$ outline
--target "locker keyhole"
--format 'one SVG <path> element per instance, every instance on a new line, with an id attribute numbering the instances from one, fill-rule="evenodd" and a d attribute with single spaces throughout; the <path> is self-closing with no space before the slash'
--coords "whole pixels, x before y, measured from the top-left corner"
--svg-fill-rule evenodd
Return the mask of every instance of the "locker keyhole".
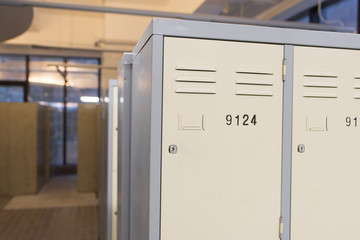
<path id="1" fill-rule="evenodd" d="M 172 154 L 176 154 L 178 149 L 177 145 L 170 145 L 168 149 L 169 153 Z"/>
<path id="2" fill-rule="evenodd" d="M 305 145 L 303 144 L 299 144 L 298 147 L 298 149 L 297 149 L 299 153 L 304 153 L 305 151 Z"/>

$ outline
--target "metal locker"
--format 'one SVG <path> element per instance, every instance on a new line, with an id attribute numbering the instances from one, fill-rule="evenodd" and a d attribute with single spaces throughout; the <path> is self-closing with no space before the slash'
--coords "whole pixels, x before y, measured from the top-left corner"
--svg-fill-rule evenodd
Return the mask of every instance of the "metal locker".
<path id="1" fill-rule="evenodd" d="M 360 73 L 356 65 L 360 58 L 360 36 L 353 34 L 324 32 L 168 19 L 153 19 L 133 51 L 131 62 L 130 90 L 124 90 L 127 115 L 128 123 L 122 126 L 129 131 L 119 136 L 119 147 L 128 156 L 119 158 L 122 176 L 120 207 L 122 240 L 147 240 L 240 239 L 255 240 L 272 239 L 297 240 L 359 238 L 356 217 L 359 213 L 360 194 L 356 189 L 360 177 L 356 174 L 360 166 L 356 160 L 359 154 L 358 141 L 358 116 L 357 106 L 360 98 Z"/>
<path id="2" fill-rule="evenodd" d="M 108 119 L 108 164 L 107 187 L 108 188 L 107 195 L 107 214 L 108 224 L 107 228 L 108 238 L 106 239 L 117 240 L 117 214 L 118 208 L 117 204 L 118 192 L 118 131 L 118 105 L 119 101 L 118 92 L 118 80 L 109 80 L 109 96 Z"/>
<path id="3" fill-rule="evenodd" d="M 358 187 L 360 180 L 360 163 L 358 159 L 360 155 L 359 141 L 360 131 L 358 120 L 360 115 L 359 88 L 359 76 L 360 70 L 357 65 L 360 60 L 360 50 L 352 50 L 306 47 L 298 47 L 294 48 L 294 93 L 293 142 L 291 216 L 291 240 L 298 240 L 302 239 L 313 240 L 324 239 L 328 240 L 343 239 L 360 239 L 360 233 L 358 216 L 360 215 L 360 191 Z M 304 151 L 299 151 L 298 147 L 301 143 L 304 147 Z"/>
<path id="4" fill-rule="evenodd" d="M 277 45 L 165 37 L 164 43 L 163 97 L 162 124 L 161 191 L 161 239 L 186 239 L 190 234 L 192 239 L 278 239 L 278 231 L 280 212 L 281 168 L 282 72 L 283 46 Z M 176 153 L 169 152 L 170 145 L 174 145 L 178 148 Z"/>
<path id="5" fill-rule="evenodd" d="M 103 137 L 108 139 L 104 141 L 104 146 L 106 146 L 106 159 L 101 161 L 100 172 L 101 173 L 100 180 L 99 204 L 100 226 L 99 232 L 100 234 L 100 240 L 113 240 L 117 239 L 117 209 L 118 201 L 117 197 L 118 193 L 118 142 L 117 144 L 118 136 L 117 128 L 118 124 L 118 79 L 110 79 L 107 90 L 108 94 L 108 100 L 105 100 L 103 106 L 103 121 L 108 122 L 105 126 L 106 132 Z M 105 105 L 106 101 L 109 103 Z"/>
<path id="6" fill-rule="evenodd" d="M 283 85 L 282 78 L 284 46 L 276 44 L 247 43 L 235 41 L 217 41 L 210 39 L 196 39 L 152 36 L 134 57 L 133 62 L 132 119 L 131 134 L 130 239 L 190 239 L 218 239 L 224 237 L 230 239 L 278 239 L 281 210 L 281 175 L 282 99 Z"/>
<path id="7" fill-rule="evenodd" d="M 117 207 L 117 238 L 122 240 L 129 239 L 129 226 L 130 212 L 129 214 L 130 206 L 130 143 L 131 139 L 130 135 L 131 121 L 131 95 L 132 85 L 131 81 L 132 61 L 132 53 L 124 53 L 118 68 L 118 140 L 118 183 L 117 196 L 118 200 Z"/>

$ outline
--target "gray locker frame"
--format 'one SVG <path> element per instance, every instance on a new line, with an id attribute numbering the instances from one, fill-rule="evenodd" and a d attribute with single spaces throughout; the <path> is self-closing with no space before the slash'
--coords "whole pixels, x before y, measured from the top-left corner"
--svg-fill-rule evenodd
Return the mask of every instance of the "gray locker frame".
<path id="1" fill-rule="evenodd" d="M 284 82 L 283 91 L 283 119 L 282 126 L 283 130 L 282 135 L 282 171 L 281 194 L 281 217 L 280 221 L 283 226 L 282 229 L 283 230 L 280 234 L 280 238 L 286 240 L 290 240 L 291 210 L 291 176 L 292 144 L 292 136 L 293 102 L 293 77 L 294 55 L 294 45 L 284 45 L 284 66 L 286 66 L 286 73 L 283 78 Z"/>
<path id="2" fill-rule="evenodd" d="M 130 144 L 131 136 L 130 138 L 131 118 L 131 101 L 126 101 L 125 98 L 130 100 L 131 96 L 132 83 L 131 78 L 133 53 L 124 53 L 118 68 L 118 73 L 123 72 L 123 76 L 118 78 L 118 150 L 118 210 L 117 214 L 118 218 L 117 225 L 117 239 L 129 239 L 129 223 L 128 219 L 130 219 L 129 207 L 130 203 L 130 154 L 129 150 L 131 145 Z M 124 102 L 120 102 L 121 96 L 124 100 Z"/>
<path id="3" fill-rule="evenodd" d="M 163 68 L 163 45 L 164 37 L 174 37 L 217 40 L 262 43 L 284 45 L 284 64 L 286 71 L 283 78 L 284 82 L 283 110 L 282 169 L 282 179 L 281 186 L 282 190 L 281 201 L 281 222 L 283 230 L 279 237 L 284 240 L 290 240 L 291 220 L 291 175 L 292 141 L 293 85 L 294 46 L 305 46 L 347 49 L 360 49 L 360 35 L 348 33 L 338 33 L 265 27 L 218 23 L 154 18 L 133 50 L 133 72 L 135 73 L 138 68 L 142 68 L 151 73 L 150 79 L 150 88 L 146 90 L 150 97 L 149 110 L 144 105 L 136 103 L 132 106 L 134 110 L 139 109 L 147 112 L 148 119 L 142 119 L 143 123 L 149 121 L 151 126 L 147 133 L 149 149 L 136 148 L 138 143 L 132 138 L 132 151 L 143 151 L 143 155 L 149 157 L 146 176 L 132 173 L 133 177 L 142 178 L 142 182 L 149 182 L 148 188 L 141 189 L 149 195 L 142 200 L 147 212 L 147 219 L 145 223 L 136 225 L 136 232 L 144 232 L 143 238 L 133 238 L 130 231 L 130 237 L 121 240 L 159 240 L 161 223 L 160 215 L 161 207 L 161 156 L 162 134 L 162 90 Z M 136 77 L 135 75 L 131 101 L 136 100 Z M 138 58 L 144 58 L 143 63 L 135 63 Z M 130 224 L 133 219 L 130 213 Z M 131 190 L 135 186 L 131 185 Z M 133 204 L 129 207 L 133 209 Z"/>

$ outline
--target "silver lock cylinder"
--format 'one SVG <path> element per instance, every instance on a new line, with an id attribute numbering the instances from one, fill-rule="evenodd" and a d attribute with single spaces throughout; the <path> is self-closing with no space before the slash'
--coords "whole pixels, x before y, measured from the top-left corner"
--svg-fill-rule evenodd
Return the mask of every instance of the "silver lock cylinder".
<path id="1" fill-rule="evenodd" d="M 305 151 L 305 145 L 303 144 L 299 144 L 297 149 L 299 153 L 304 153 Z"/>
<path id="2" fill-rule="evenodd" d="M 178 150 L 178 149 L 177 145 L 172 144 L 172 145 L 169 146 L 168 150 L 170 154 L 176 154 Z"/>

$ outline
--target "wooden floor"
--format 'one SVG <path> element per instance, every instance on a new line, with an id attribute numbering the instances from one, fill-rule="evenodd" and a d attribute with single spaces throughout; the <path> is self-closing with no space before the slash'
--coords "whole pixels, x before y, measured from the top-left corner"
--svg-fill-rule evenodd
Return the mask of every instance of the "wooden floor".
<path id="1" fill-rule="evenodd" d="M 97 206 L 87 206 L 65 207 L 48 208 L 26 209 L 17 209 L 5 210 L 4 208 L 11 199 L 10 197 L 0 197 L 0 240 L 97 240 L 99 239 L 98 235 L 99 215 Z"/>

